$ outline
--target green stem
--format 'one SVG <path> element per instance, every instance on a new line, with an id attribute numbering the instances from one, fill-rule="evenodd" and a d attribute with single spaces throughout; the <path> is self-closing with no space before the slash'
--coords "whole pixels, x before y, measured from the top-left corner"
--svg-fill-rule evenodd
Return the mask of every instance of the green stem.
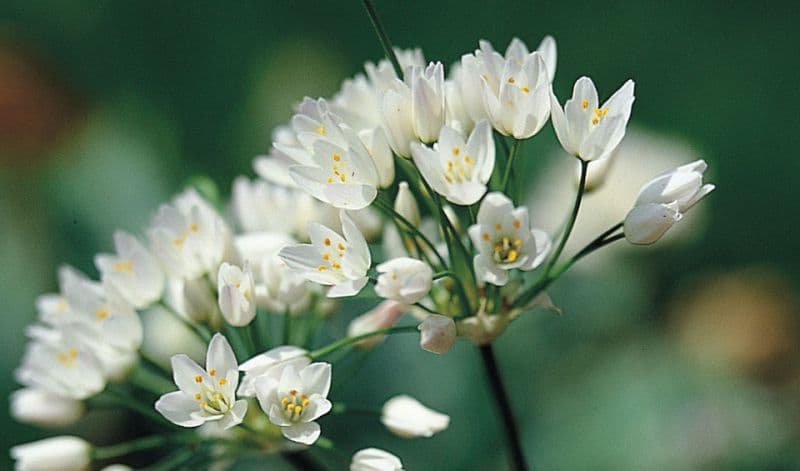
<path id="1" fill-rule="evenodd" d="M 283 345 L 289 345 L 291 338 L 291 316 L 290 309 L 287 307 L 284 313 L 283 334 L 282 341 L 283 339 Z"/>
<path id="2" fill-rule="evenodd" d="M 196 456 L 196 450 L 188 449 L 182 449 L 151 465 L 145 468 L 142 468 L 142 471 L 168 471 L 178 469 L 185 469 L 180 467 Z"/>
<path id="3" fill-rule="evenodd" d="M 517 139 L 513 139 L 511 147 L 509 151 L 505 170 L 499 191 L 506 193 L 507 187 L 512 170 L 514 160 L 521 142 L 521 141 Z"/>
<path id="4" fill-rule="evenodd" d="M 244 341 L 245 346 L 248 351 L 248 357 L 251 357 L 257 353 L 255 335 L 253 330 L 256 319 L 254 318 L 249 324 L 240 328 L 239 332 Z"/>
<path id="5" fill-rule="evenodd" d="M 352 407 L 344 403 L 338 402 L 333 405 L 331 412 L 334 414 L 361 414 L 378 416 L 382 415 L 382 411 L 377 409 L 362 408 L 356 407 Z"/>
<path id="6" fill-rule="evenodd" d="M 328 345 L 320 348 L 309 353 L 308 356 L 313 360 L 315 360 L 331 353 L 343 347 L 353 344 L 370 337 L 378 335 L 388 335 L 398 333 L 405 333 L 418 332 L 417 326 L 396 326 L 377 330 L 356 336 L 343 338 Z"/>
<path id="7" fill-rule="evenodd" d="M 576 262 L 587 255 L 601 248 L 625 237 L 624 233 L 620 233 L 615 235 L 590 244 L 588 245 L 573 257 L 555 269 L 551 275 L 554 279 L 560 276 Z"/>
<path id="8" fill-rule="evenodd" d="M 371 1 L 369 0 L 363 0 L 363 4 L 367 12 L 374 29 L 383 48 L 385 56 L 390 62 L 395 72 L 401 80 L 403 77 L 403 71 L 390 40 Z"/>
<path id="9" fill-rule="evenodd" d="M 320 463 L 310 454 L 308 450 L 302 450 L 304 451 L 292 452 L 287 451 L 281 452 L 281 457 L 295 469 L 299 471 L 323 471 L 328 469 Z"/>
<path id="10" fill-rule="evenodd" d="M 565 246 L 575 224 L 585 190 L 586 181 L 588 170 L 588 162 L 586 161 L 580 160 L 581 165 L 579 186 L 572 212 L 565 228 L 558 246 L 546 265 L 544 271 L 546 277 L 550 272 L 550 271 L 557 261 L 561 254 Z"/>
<path id="11" fill-rule="evenodd" d="M 141 415 L 161 425 L 168 425 L 164 418 L 156 412 L 152 405 L 146 405 L 139 401 L 139 399 L 131 395 L 127 392 L 114 385 L 108 385 L 105 391 L 91 402 L 101 405 L 106 401 L 112 405 L 122 407 Z"/>
<path id="12" fill-rule="evenodd" d="M 511 407 L 511 403 L 501 377 L 496 359 L 491 344 L 479 346 L 479 348 L 487 377 L 487 382 L 490 387 L 503 424 L 507 444 L 509 448 L 511 469 L 515 471 L 526 471 L 528 468 L 524 455 L 517 425 Z"/>
<path id="13" fill-rule="evenodd" d="M 152 435 L 130 441 L 105 447 L 98 447 L 93 449 L 93 458 L 97 460 L 104 460 L 127 455 L 135 452 L 182 444 L 190 444 L 197 441 L 197 436 L 192 432 L 176 433 L 168 435 Z"/>
<path id="14" fill-rule="evenodd" d="M 418 238 L 424 242 L 437 258 L 441 266 L 436 268 L 446 268 L 447 265 L 444 259 L 439 253 L 432 242 L 413 224 L 397 212 L 390 206 L 378 200 L 375 200 L 375 205 L 387 214 L 390 218 L 394 218 L 400 222 L 406 227 L 408 231 L 413 233 Z"/>

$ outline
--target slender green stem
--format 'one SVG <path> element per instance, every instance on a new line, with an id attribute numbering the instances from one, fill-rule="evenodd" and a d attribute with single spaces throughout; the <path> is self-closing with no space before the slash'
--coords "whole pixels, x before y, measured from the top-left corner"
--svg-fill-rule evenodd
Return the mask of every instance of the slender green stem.
<path id="1" fill-rule="evenodd" d="M 308 450 L 302 450 L 304 451 L 292 452 L 281 452 L 281 457 L 295 469 L 299 471 L 324 471 L 328 469 L 320 463 L 310 454 Z"/>
<path id="2" fill-rule="evenodd" d="M 507 444 L 509 448 L 510 455 L 509 457 L 511 469 L 515 471 L 526 471 L 528 468 L 524 455 L 517 425 L 511 408 L 511 404 L 500 374 L 497 362 L 491 344 L 479 346 L 479 348 L 484 367 L 487 377 L 487 382 L 490 387 L 503 424 Z"/>
<path id="3" fill-rule="evenodd" d="M 97 460 L 104 460 L 127 455 L 135 452 L 149 450 L 169 446 L 195 443 L 197 440 L 197 435 L 192 432 L 186 432 L 184 433 L 175 433 L 168 435 L 152 435 L 126 442 L 104 447 L 98 447 L 93 450 L 93 458 Z"/>
<path id="4" fill-rule="evenodd" d="M 320 348 L 309 353 L 308 356 L 313 360 L 315 360 L 331 353 L 343 347 L 353 344 L 370 337 L 378 335 L 388 335 L 398 333 L 405 333 L 418 332 L 417 326 L 396 326 L 377 330 L 356 336 L 343 338 L 328 345 Z"/>
<path id="5" fill-rule="evenodd" d="M 284 313 L 283 334 L 282 341 L 283 339 L 283 345 L 289 345 L 291 340 L 291 313 L 289 308 L 287 307 Z"/>
<path id="6" fill-rule="evenodd" d="M 363 4 L 367 12 L 374 29 L 383 48 L 387 59 L 390 61 L 395 72 L 399 78 L 403 79 L 403 71 L 390 40 L 371 1 L 372 0 L 363 0 Z"/>
<path id="7" fill-rule="evenodd" d="M 436 315 L 440 315 L 442 314 L 438 312 L 433 309 L 430 308 L 418 302 L 413 305 L 421 309 L 430 314 Z"/>
<path id="8" fill-rule="evenodd" d="M 507 187 L 512 170 L 514 161 L 519 147 L 520 147 L 521 143 L 520 139 L 513 139 L 511 147 L 509 151 L 505 170 L 499 191 L 506 192 Z"/>
<path id="9" fill-rule="evenodd" d="M 587 255 L 601 248 L 625 237 L 624 233 L 620 233 L 597 242 L 588 245 L 573 257 L 558 267 L 553 272 L 552 277 L 555 279 L 568 269 L 575 263 Z"/>
<path id="10" fill-rule="evenodd" d="M 185 448 L 179 450 L 175 453 L 169 455 L 163 459 L 147 467 L 142 469 L 142 471 L 168 471 L 178 469 L 185 469 L 180 467 L 190 460 L 195 456 L 195 450 Z"/>
<path id="11" fill-rule="evenodd" d="M 171 307 L 166 304 L 163 300 L 159 300 L 158 305 L 179 321 L 189 330 L 195 334 L 199 339 L 205 343 L 209 343 L 211 338 L 210 332 L 204 327 L 189 320 L 177 312 Z"/>
<path id="12" fill-rule="evenodd" d="M 256 321 L 255 317 L 249 324 L 239 329 L 241 336 L 248 351 L 249 357 L 255 355 L 258 351 L 256 347 L 256 342 L 254 330 L 254 325 Z"/>
<path id="13" fill-rule="evenodd" d="M 390 217 L 395 219 L 402 223 L 406 227 L 408 231 L 412 232 L 415 236 L 424 242 L 437 258 L 441 266 L 437 268 L 446 268 L 447 265 L 444 259 L 436 249 L 434 244 L 413 224 L 397 212 L 390 206 L 378 200 L 375 200 L 375 205 Z"/>
<path id="14" fill-rule="evenodd" d="M 335 414 L 361 414 L 379 416 L 382 414 L 382 411 L 378 409 L 374 409 L 357 407 L 353 407 L 344 403 L 338 402 L 333 405 L 331 412 Z"/>
<path id="15" fill-rule="evenodd" d="M 586 161 L 580 160 L 581 167 L 580 172 L 580 178 L 578 190 L 572 212 L 568 220 L 560 241 L 559 244 L 546 265 L 544 270 L 545 276 L 548 274 L 559 258 L 565 246 L 575 224 L 585 190 L 586 181 L 588 170 L 588 162 Z"/>
<path id="16" fill-rule="evenodd" d="M 137 398 L 131 395 L 126 391 L 114 385 L 109 385 L 105 391 L 94 400 L 92 402 L 102 406 L 105 401 L 112 405 L 122 407 L 141 415 L 161 425 L 168 425 L 164 418 L 157 413 L 152 405 L 144 404 Z"/>

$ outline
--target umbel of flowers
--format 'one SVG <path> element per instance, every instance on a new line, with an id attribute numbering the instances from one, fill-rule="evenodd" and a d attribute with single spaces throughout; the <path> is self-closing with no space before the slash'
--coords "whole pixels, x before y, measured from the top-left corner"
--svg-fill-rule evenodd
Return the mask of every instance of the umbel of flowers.
<path id="1" fill-rule="evenodd" d="M 308 446 L 337 449 L 336 438 L 325 434 L 325 416 L 351 411 L 331 385 L 336 372 L 335 352 L 377 348 L 386 336 L 402 333 L 418 334 L 421 349 L 442 356 L 460 337 L 478 345 L 503 422 L 512 469 L 528 467 L 491 344 L 518 316 L 538 306 L 557 310 L 544 290 L 578 260 L 620 239 L 636 244 L 654 244 L 715 186 L 703 183 L 706 162 L 696 161 L 663 173 L 644 186 L 624 221 L 609 221 L 609 229 L 572 256 L 563 255 L 586 188 L 589 162 L 610 162 L 624 137 L 634 101 L 634 81 L 627 80 L 604 101 L 588 77 L 579 78 L 564 105 L 551 87 L 556 71 L 556 41 L 546 36 L 534 51 L 515 38 L 501 54 L 486 40 L 449 67 L 425 59 L 421 51 L 392 49 L 370 2 L 365 2 L 388 56 L 346 81 L 332 98 L 302 98 L 291 121 L 275 130 L 271 152 L 253 161 L 258 178 L 237 177 L 227 209 L 189 188 L 158 208 L 150 225 L 139 234 L 115 233 L 113 253 L 96 255 L 97 281 L 67 266 L 59 269 L 60 291 L 37 299 L 38 320 L 25 331 L 30 339 L 15 378 L 23 387 L 11 396 L 11 412 L 17 420 L 45 427 L 63 427 L 80 419 L 88 408 L 123 407 L 168 427 L 168 433 L 98 448 L 77 437 L 60 436 L 12 448 L 18 469 L 87 469 L 94 462 L 124 462 L 129 453 L 153 448 L 155 458 L 178 468 L 198 462 L 227 462 L 246 451 L 278 456 L 299 469 L 316 469 L 320 455 L 308 456 Z M 537 216 L 519 204 L 524 176 L 518 172 L 525 141 L 538 137 L 549 119 L 566 154 L 580 169 L 575 202 L 561 233 L 549 234 L 537 228 Z M 430 437 L 448 428 L 450 416 L 429 408 L 405 394 L 375 406 L 375 419 L 401 438 Z M 168 360 L 144 348 L 143 312 L 151 318 L 174 318 L 172 336 L 205 346 L 205 361 L 178 352 Z M 382 449 L 352 450 L 352 470 L 402 470 L 401 459 Z M 314 341 L 333 317 L 350 315 L 347 336 L 323 346 Z M 380 299 L 370 311 L 354 316 L 340 304 L 355 295 Z"/>

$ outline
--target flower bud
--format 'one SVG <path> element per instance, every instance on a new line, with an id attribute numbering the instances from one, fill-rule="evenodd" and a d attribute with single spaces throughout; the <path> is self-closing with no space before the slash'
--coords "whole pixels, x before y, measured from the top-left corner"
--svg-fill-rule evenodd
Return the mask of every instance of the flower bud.
<path id="1" fill-rule="evenodd" d="M 386 451 L 375 448 L 368 448 L 359 451 L 353 455 L 350 467 L 350 471 L 404 471 L 402 463 L 398 457 Z"/>
<path id="2" fill-rule="evenodd" d="M 383 130 L 379 127 L 374 129 L 366 129 L 359 132 L 358 136 L 372 158 L 378 171 L 379 181 L 379 187 L 384 188 L 388 187 L 393 183 L 395 176 L 395 171 L 392 151 Z"/>
<path id="3" fill-rule="evenodd" d="M 405 311 L 405 306 L 399 302 L 393 301 L 384 301 L 372 310 L 352 320 L 349 325 L 347 330 L 348 336 L 352 337 L 375 331 L 381 329 L 391 327 L 402 316 Z M 356 346 L 365 349 L 370 349 L 374 347 L 384 340 L 385 335 L 373 335 L 355 344 Z"/>
<path id="4" fill-rule="evenodd" d="M 639 206 L 651 203 L 667 204 L 673 202 L 678 202 L 677 210 L 682 213 L 686 211 L 716 187 L 712 184 L 703 184 L 703 174 L 707 167 L 705 160 L 697 160 L 697 161 L 681 166 L 657 176 L 642 188 L 637 198 L 635 206 Z"/>
<path id="5" fill-rule="evenodd" d="M 429 64 L 426 68 L 416 67 L 412 68 L 411 73 L 412 117 L 415 134 L 423 143 L 431 143 L 438 140 L 439 132 L 445 121 L 445 103 L 444 72 L 443 65 L 437 62 Z"/>
<path id="6" fill-rule="evenodd" d="M 403 438 L 431 437 L 436 433 L 443 431 L 448 427 L 450 419 L 448 415 L 440 413 L 428 408 L 412 397 L 405 395 L 401 395 L 392 398 L 385 403 L 382 410 L 381 422 L 393 433 Z"/>
<path id="7" fill-rule="evenodd" d="M 254 300 L 254 284 L 252 274 L 249 268 L 249 264 L 245 263 L 244 270 L 234 265 L 223 263 L 220 267 L 218 273 L 218 304 L 224 318 L 231 325 L 240 327 L 249 324 L 256 315 L 256 304 Z"/>
<path id="8" fill-rule="evenodd" d="M 134 471 L 132 470 L 134 469 L 129 466 L 121 464 L 112 464 L 101 469 L 101 471 Z"/>
<path id="9" fill-rule="evenodd" d="M 432 314 L 425 319 L 417 328 L 421 332 L 420 339 L 420 347 L 424 350 L 434 353 L 441 354 L 447 353 L 455 341 L 457 335 L 456 326 L 452 318 L 445 316 Z"/>
<path id="10" fill-rule="evenodd" d="M 679 211 L 679 207 L 677 201 L 669 204 L 648 203 L 643 205 L 635 206 L 627 215 L 624 222 L 624 233 L 626 238 L 630 243 L 638 245 L 647 245 L 652 244 L 659 240 L 668 229 L 676 222 L 680 220 L 683 216 Z"/>
<path id="11" fill-rule="evenodd" d="M 75 399 L 54 395 L 38 389 L 26 388 L 15 391 L 11 396 L 11 414 L 14 419 L 20 422 L 46 427 L 60 427 L 70 425 L 82 417 L 85 411 L 83 403 Z"/>
<path id="12" fill-rule="evenodd" d="M 382 297 L 407 304 L 414 304 L 427 295 L 431 288 L 433 272 L 430 266 L 419 260 L 406 257 L 399 257 L 380 264 L 376 268 L 380 274 L 374 291 Z"/>
<path id="13" fill-rule="evenodd" d="M 57 436 L 12 447 L 10 451 L 11 457 L 16 460 L 15 469 L 36 471 L 42 470 L 79 471 L 88 470 L 91 462 L 91 454 L 92 446 L 82 439 L 72 436 Z"/>
<path id="14" fill-rule="evenodd" d="M 394 210 L 415 226 L 418 227 L 421 220 L 419 207 L 416 200 L 410 190 L 407 182 L 399 182 L 398 192 L 394 204 Z"/>

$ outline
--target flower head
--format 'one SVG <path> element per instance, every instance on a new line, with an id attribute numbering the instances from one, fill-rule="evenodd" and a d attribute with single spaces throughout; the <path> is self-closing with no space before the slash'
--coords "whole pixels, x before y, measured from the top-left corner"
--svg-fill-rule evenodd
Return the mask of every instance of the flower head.
<path id="1" fill-rule="evenodd" d="M 568 153 L 585 161 L 590 161 L 608 158 L 617 147 L 624 136 L 634 100 L 634 82 L 630 79 L 603 104 L 599 106 L 597 90 L 589 77 L 581 77 L 574 85 L 572 98 L 567 101 L 562 109 L 556 97 L 551 91 L 550 96 L 553 127 L 562 146 Z"/>
<path id="2" fill-rule="evenodd" d="M 461 205 L 470 205 L 478 201 L 484 194 L 493 170 L 495 161 L 495 148 L 491 128 L 485 119 L 477 124 L 467 140 L 457 131 L 447 126 L 443 127 L 438 141 L 432 149 L 418 143 L 412 143 L 412 157 L 424 179 L 436 192 L 442 195 L 450 202 Z"/>
<path id="3" fill-rule="evenodd" d="M 221 428 L 226 429 L 241 423 L 247 410 L 247 401 L 243 399 L 237 401 L 235 395 L 239 377 L 237 361 L 228 341 L 220 334 L 215 334 L 208 347 L 205 370 L 183 353 L 172 357 L 172 365 L 175 382 L 179 390 L 161 396 L 155 405 L 156 410 L 171 422 L 184 427 L 196 427 L 210 421 L 218 421 Z"/>
<path id="4" fill-rule="evenodd" d="M 474 257 L 474 266 L 478 280 L 500 286 L 504 286 L 508 279 L 508 270 L 515 269 L 526 271 L 532 270 L 541 264 L 549 252 L 551 243 L 546 233 L 536 229 L 530 229 L 527 207 L 514 208 L 512 201 L 500 192 L 493 192 L 486 196 L 480 206 L 477 217 L 477 223 L 468 229 L 468 233 L 479 253 Z"/>
<path id="5" fill-rule="evenodd" d="M 431 437 L 436 433 L 443 431 L 448 427 L 450 419 L 447 415 L 437 412 L 425 406 L 415 399 L 406 395 L 400 395 L 392 398 L 385 403 L 382 409 L 381 422 L 393 433 L 403 438 Z"/>
<path id="6" fill-rule="evenodd" d="M 313 363 L 298 369 L 294 364 L 285 364 L 256 379 L 255 384 L 256 395 L 263 411 L 267 413 L 271 422 L 281 427 L 282 434 L 289 440 L 308 445 L 313 444 L 320 436 L 320 426 L 314 421 L 331 410 L 332 404 L 327 399 L 331 381 L 331 365 L 327 363 Z"/>
<path id="7" fill-rule="evenodd" d="M 406 304 L 413 304 L 419 301 L 427 295 L 431 288 L 433 271 L 428 264 L 419 260 L 407 257 L 399 257 L 378 265 L 376 268 L 379 274 L 375 290 L 379 296 Z"/>
<path id="8" fill-rule="evenodd" d="M 363 236 L 344 210 L 340 214 L 343 236 L 325 226 L 313 223 L 309 225 L 310 244 L 291 245 L 280 250 L 279 256 L 287 265 L 310 281 L 325 285 L 333 285 L 328 293 L 329 297 L 351 296 L 359 292 L 369 279 L 366 275 L 371 263 L 371 258 L 368 246 Z"/>

